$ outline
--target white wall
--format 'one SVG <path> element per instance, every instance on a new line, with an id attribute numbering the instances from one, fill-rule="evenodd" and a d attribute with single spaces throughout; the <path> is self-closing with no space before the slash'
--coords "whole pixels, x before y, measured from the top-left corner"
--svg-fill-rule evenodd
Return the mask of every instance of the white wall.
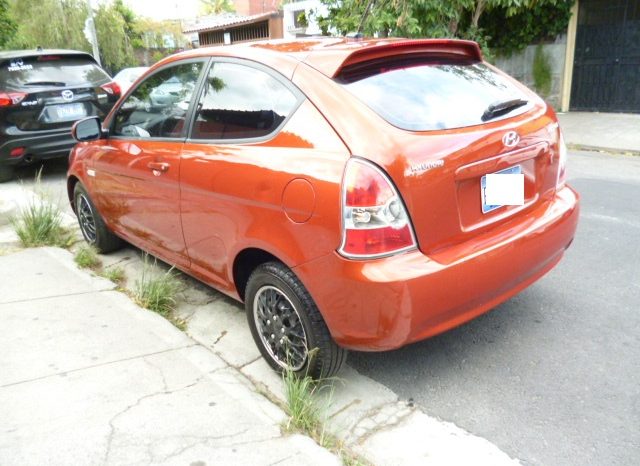
<path id="1" fill-rule="evenodd" d="M 327 7 L 318 0 L 304 0 L 290 3 L 283 5 L 283 28 L 284 38 L 295 38 L 297 33 L 312 35 L 320 35 L 321 31 L 315 19 L 316 14 L 322 16 L 328 13 Z M 296 29 L 294 23 L 295 16 L 304 9 L 309 24 L 307 28 L 303 29 Z"/>

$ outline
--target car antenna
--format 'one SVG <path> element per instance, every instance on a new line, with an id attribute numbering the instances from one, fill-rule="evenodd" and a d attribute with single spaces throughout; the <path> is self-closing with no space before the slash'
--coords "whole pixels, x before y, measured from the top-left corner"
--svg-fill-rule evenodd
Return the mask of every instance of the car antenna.
<path id="1" fill-rule="evenodd" d="M 39 45 L 36 47 L 36 51 L 40 52 L 44 51 L 43 50 L 42 46 Z"/>

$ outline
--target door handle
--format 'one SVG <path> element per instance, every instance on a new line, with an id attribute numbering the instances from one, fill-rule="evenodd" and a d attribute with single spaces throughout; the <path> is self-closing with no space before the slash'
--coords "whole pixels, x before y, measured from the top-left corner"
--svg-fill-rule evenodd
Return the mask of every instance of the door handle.
<path id="1" fill-rule="evenodd" d="M 149 169 L 154 170 L 152 171 L 164 172 L 168 171 L 170 165 L 169 163 L 159 162 L 149 162 L 147 165 Z"/>

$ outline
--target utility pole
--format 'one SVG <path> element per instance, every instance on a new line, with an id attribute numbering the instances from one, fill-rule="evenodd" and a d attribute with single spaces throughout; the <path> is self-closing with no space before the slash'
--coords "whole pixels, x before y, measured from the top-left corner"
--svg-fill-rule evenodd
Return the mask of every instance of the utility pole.
<path id="1" fill-rule="evenodd" d="M 99 65 L 101 66 L 100 53 L 99 54 L 98 40 L 95 25 L 92 2 L 91 0 L 87 0 L 88 10 L 88 16 L 85 22 L 85 26 L 83 31 L 85 36 L 92 46 L 93 50 L 93 55 Z"/>

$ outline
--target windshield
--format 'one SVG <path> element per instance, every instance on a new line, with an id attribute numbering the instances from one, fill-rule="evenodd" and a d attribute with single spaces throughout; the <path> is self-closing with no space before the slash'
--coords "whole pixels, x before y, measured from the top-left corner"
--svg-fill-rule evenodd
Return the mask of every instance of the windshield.
<path id="1" fill-rule="evenodd" d="M 8 59 L 0 64 L 0 85 L 16 88 L 43 86 L 72 86 L 90 84 L 100 84 L 110 80 L 109 76 L 96 64 L 87 58 L 55 55 L 43 55 L 29 57 Z"/>
<path id="2" fill-rule="evenodd" d="M 419 131 L 451 129 L 482 124 L 484 115 L 491 106 L 501 102 L 520 100 L 526 101 L 528 97 L 512 83 L 481 62 L 437 61 L 432 58 L 416 57 L 417 58 L 387 59 L 351 66 L 342 71 L 337 79 L 348 90 L 391 124 L 405 130 Z M 492 119 L 496 120 L 525 112 L 531 107 L 523 104 Z"/>

